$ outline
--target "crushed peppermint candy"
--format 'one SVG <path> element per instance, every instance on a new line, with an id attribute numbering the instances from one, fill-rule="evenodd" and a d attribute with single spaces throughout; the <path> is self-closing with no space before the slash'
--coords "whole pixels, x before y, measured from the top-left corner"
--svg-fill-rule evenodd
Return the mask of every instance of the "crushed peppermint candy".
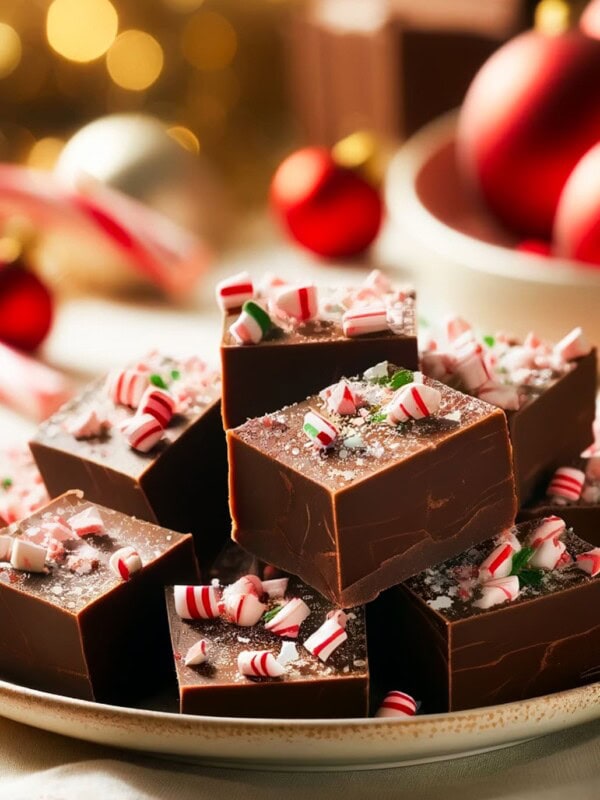
<path id="1" fill-rule="evenodd" d="M 184 662 L 185 666 L 195 666 L 204 663 L 208 660 L 208 656 L 209 644 L 205 639 L 201 639 L 190 647 L 184 657 Z"/>
<path id="2" fill-rule="evenodd" d="M 385 698 L 375 715 L 378 718 L 408 718 L 414 716 L 417 711 L 417 704 L 412 696 L 400 691 L 390 691 Z"/>
<path id="3" fill-rule="evenodd" d="M 241 674 L 247 677 L 255 677 L 278 678 L 282 677 L 286 671 L 285 666 L 278 662 L 271 651 L 242 651 L 238 656 L 238 669 Z"/>
<path id="4" fill-rule="evenodd" d="M 93 535 L 105 535 L 106 531 L 104 521 L 99 510 L 96 506 L 91 505 L 74 515 L 68 518 L 67 522 L 70 529 L 81 537 Z"/>
<path id="5" fill-rule="evenodd" d="M 141 570 L 143 567 L 142 561 L 138 552 L 133 546 L 126 546 L 119 549 L 112 554 L 109 560 L 109 566 L 113 573 L 124 581 L 129 580 L 132 574 Z"/>
<path id="6" fill-rule="evenodd" d="M 335 619 L 329 618 L 304 642 L 304 647 L 313 655 L 326 662 L 337 647 L 347 640 L 347 634 L 345 628 L 340 625 Z"/>

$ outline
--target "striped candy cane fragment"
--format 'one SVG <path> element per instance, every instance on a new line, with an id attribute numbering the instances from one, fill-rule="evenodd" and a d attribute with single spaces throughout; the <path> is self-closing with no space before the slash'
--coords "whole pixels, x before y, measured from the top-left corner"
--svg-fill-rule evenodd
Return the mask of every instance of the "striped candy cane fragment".
<path id="1" fill-rule="evenodd" d="M 381 332 L 389 330 L 387 316 L 387 312 L 384 306 L 379 304 L 366 305 L 350 309 L 343 314 L 342 319 L 342 324 L 343 332 L 346 337 L 351 338 L 373 333 Z"/>
<path id="2" fill-rule="evenodd" d="M 348 637 L 344 628 L 334 619 L 327 619 L 304 643 L 304 647 L 313 655 L 319 658 L 321 661 L 326 662 L 331 655 Z"/>
<path id="3" fill-rule="evenodd" d="M 594 577 L 600 573 L 600 548 L 596 547 L 591 550 L 581 554 L 578 554 L 575 559 L 575 565 L 581 570 L 587 573 L 592 577 Z"/>
<path id="4" fill-rule="evenodd" d="M 209 645 L 206 639 L 201 639 L 189 648 L 184 658 L 184 662 L 185 666 L 193 666 L 205 663 L 208 659 L 208 653 Z"/>
<path id="5" fill-rule="evenodd" d="M 254 286 L 249 274 L 244 271 L 223 280 L 218 283 L 216 287 L 216 298 L 218 306 L 224 311 L 230 311 L 240 309 L 246 301 L 251 300 L 254 296 Z"/>
<path id="6" fill-rule="evenodd" d="M 537 548 L 545 542 L 558 539 L 566 532 L 566 522 L 558 516 L 552 515 L 544 518 L 538 526 L 529 534 L 527 544 L 531 547 Z"/>
<path id="7" fill-rule="evenodd" d="M 575 502 L 580 499 L 585 481 L 585 476 L 584 472 L 578 469 L 569 467 L 562 467 L 557 469 L 546 491 L 546 496 L 557 498 L 563 498 L 567 501 Z"/>
<path id="8" fill-rule="evenodd" d="M 274 304 L 277 310 L 298 322 L 304 322 L 316 317 L 318 313 L 318 296 L 316 286 L 309 284 L 304 285 L 284 286 L 274 293 Z"/>
<path id="9" fill-rule="evenodd" d="M 479 568 L 479 580 L 485 582 L 494 578 L 502 578 L 510 575 L 512 568 L 513 556 L 516 551 L 511 542 L 506 542 L 498 545 L 482 563 Z"/>
<path id="10" fill-rule="evenodd" d="M 110 398 L 115 404 L 127 406 L 134 409 L 138 407 L 144 392 L 149 383 L 149 378 L 150 374 L 147 370 L 135 369 L 124 369 L 109 374 L 107 381 L 107 391 Z"/>
<path id="11" fill-rule="evenodd" d="M 469 348 L 466 355 L 462 355 L 460 359 L 456 362 L 455 370 L 465 388 L 470 391 L 477 390 L 488 381 L 492 379 L 489 370 L 481 353 Z"/>
<path id="12" fill-rule="evenodd" d="M 138 414 L 149 414 L 155 418 L 163 428 L 166 428 L 175 413 L 176 400 L 170 392 L 166 390 L 149 384 L 140 400 Z"/>
<path id="13" fill-rule="evenodd" d="M 297 638 L 300 626 L 310 614 L 311 610 L 301 598 L 291 598 L 265 625 L 265 629 L 280 636 L 284 636 L 290 638 Z"/>
<path id="14" fill-rule="evenodd" d="M 397 390 L 391 400 L 383 409 L 383 413 L 387 414 L 387 422 L 393 425 L 411 420 L 419 420 L 432 415 L 438 410 L 441 402 L 441 393 L 433 387 L 423 384 L 410 383 Z"/>
<path id="15" fill-rule="evenodd" d="M 555 345 L 554 352 L 567 362 L 584 356 L 589 354 L 592 348 L 584 334 L 581 327 L 576 327 Z"/>
<path id="16" fill-rule="evenodd" d="M 70 524 L 61 518 L 54 520 L 46 520 L 42 522 L 39 529 L 43 539 L 53 538 L 61 542 L 73 540 L 77 539 L 78 534 Z M 26 535 L 30 535 L 29 531 L 26 531 Z M 44 540 L 38 543 L 45 543 Z"/>
<path id="17" fill-rule="evenodd" d="M 286 668 L 277 661 L 271 651 L 242 651 L 238 656 L 238 670 L 243 676 L 250 677 L 259 677 L 278 678 L 282 676 L 286 673 Z"/>
<path id="18" fill-rule="evenodd" d="M 13 541 L 12 537 L 4 535 L 0 535 L 0 562 L 6 562 L 10 561 Z"/>
<path id="19" fill-rule="evenodd" d="M 414 716 L 417 710 L 417 702 L 409 695 L 400 691 L 390 691 L 386 696 L 382 704 L 375 715 L 378 718 L 406 718 Z"/>
<path id="20" fill-rule="evenodd" d="M 346 381 L 342 380 L 339 383 L 330 388 L 326 401 L 327 408 L 332 412 L 344 416 L 355 415 L 359 401 Z"/>
<path id="21" fill-rule="evenodd" d="M 220 589 L 214 585 L 201 585 L 197 586 L 187 585 L 176 585 L 174 588 L 174 601 L 176 613 L 183 619 L 209 619 L 218 617 L 219 613 Z"/>
<path id="22" fill-rule="evenodd" d="M 47 548 L 45 547 L 23 539 L 14 539 L 12 545 L 10 560 L 11 565 L 15 570 L 39 573 L 45 572 L 45 564 L 47 556 Z"/>
<path id="23" fill-rule="evenodd" d="M 458 316 L 448 317 L 445 324 L 446 332 L 446 336 L 449 342 L 455 342 L 461 335 L 466 333 L 470 334 L 469 340 L 474 339 L 474 334 L 472 330 L 472 326 L 462 318 Z"/>
<path id="24" fill-rule="evenodd" d="M 69 517 L 67 521 L 69 528 L 81 537 L 92 535 L 103 535 L 106 533 L 104 521 L 97 507 L 93 506 L 89 506 L 76 514 Z M 57 538 L 56 534 L 52 534 Z"/>
<path id="25" fill-rule="evenodd" d="M 234 583 L 227 586 L 222 594 L 224 598 L 229 594 L 253 594 L 260 597 L 264 592 L 263 583 L 259 577 L 253 574 L 248 574 L 240 578 Z"/>
<path id="26" fill-rule="evenodd" d="M 528 566 L 536 568 L 552 570 L 556 568 L 561 560 L 563 555 L 566 551 L 566 545 L 558 539 L 552 538 L 545 541 L 535 548 L 535 550 L 528 562 Z"/>
<path id="27" fill-rule="evenodd" d="M 262 589 L 267 594 L 270 599 L 280 598 L 285 596 L 289 581 L 289 577 L 281 577 L 283 578 L 278 578 L 262 581 Z"/>
<path id="28" fill-rule="evenodd" d="M 341 609 L 333 609 L 327 613 L 326 618 L 328 619 L 332 619 L 345 629 L 347 625 L 348 619 L 348 615 Z"/>
<path id="29" fill-rule="evenodd" d="M 517 387 L 513 385 L 501 384 L 493 380 L 489 380 L 477 389 L 477 394 L 479 398 L 499 408 L 506 410 L 518 410 L 520 406 L 520 402 L 519 393 Z"/>
<path id="30" fill-rule="evenodd" d="M 136 450 L 145 453 L 149 452 L 162 438 L 164 429 L 154 416 L 147 414 L 136 414 L 128 423 L 123 431 L 128 442 L 131 447 Z"/>
<path id="31" fill-rule="evenodd" d="M 267 312 L 256 301 L 248 301 L 244 303 L 241 314 L 235 322 L 230 326 L 229 331 L 237 343 L 241 345 L 254 344 L 258 344 L 268 332 L 272 326 L 272 322 Z"/>
<path id="32" fill-rule="evenodd" d="M 249 627 L 258 623 L 267 608 L 266 604 L 262 603 L 255 593 L 250 593 L 242 594 L 240 593 L 224 593 L 221 605 L 222 612 L 227 619 L 237 625 L 243 627 Z"/>
<path id="33" fill-rule="evenodd" d="M 304 415 L 303 431 L 307 437 L 317 445 L 320 449 L 326 449 L 332 446 L 338 437 L 339 433 L 336 427 L 324 417 L 314 410 L 311 410 Z"/>
<path id="34" fill-rule="evenodd" d="M 142 569 L 143 565 L 139 553 L 132 546 L 126 546 L 119 549 L 112 554 L 109 560 L 109 566 L 113 573 L 124 581 L 129 580 L 132 574 Z"/>
<path id="35" fill-rule="evenodd" d="M 506 602 L 515 600 L 519 594 L 519 581 L 517 576 L 506 576 L 488 581 L 481 586 L 481 598 L 473 603 L 474 606 L 483 609 L 487 609 Z"/>
<path id="36" fill-rule="evenodd" d="M 79 440 L 83 439 L 96 438 L 101 436 L 111 428 L 111 422 L 97 408 L 91 407 L 84 410 L 67 423 L 65 427 L 67 432 Z"/>

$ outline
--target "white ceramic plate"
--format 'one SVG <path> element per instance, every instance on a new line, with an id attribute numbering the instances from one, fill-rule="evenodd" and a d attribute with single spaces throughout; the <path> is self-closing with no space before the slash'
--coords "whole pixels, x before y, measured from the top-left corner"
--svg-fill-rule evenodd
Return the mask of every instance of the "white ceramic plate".
<path id="1" fill-rule="evenodd" d="M 0 712 L 3 716 L 45 730 L 101 744 L 150 752 L 173 758 L 240 768 L 287 770 L 373 769 L 460 757 L 513 744 L 600 718 L 600 682 L 584 687 L 526 701 L 461 712 L 423 716 L 404 721 L 368 719 L 334 720 L 265 720 L 191 716 L 152 710 L 114 707 L 41 692 L 0 681 Z"/>

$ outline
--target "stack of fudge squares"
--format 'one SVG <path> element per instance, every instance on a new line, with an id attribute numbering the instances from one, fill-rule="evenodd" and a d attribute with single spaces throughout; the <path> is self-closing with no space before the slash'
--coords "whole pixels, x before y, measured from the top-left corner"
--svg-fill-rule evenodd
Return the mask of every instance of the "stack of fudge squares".
<path id="1" fill-rule="evenodd" d="M 137 703 L 166 684 L 178 685 L 180 712 L 235 717 L 330 718 L 374 716 L 396 718 L 492 705 L 556 692 L 600 680 L 600 437 L 595 423 L 596 353 L 578 328 L 552 346 L 531 332 L 523 342 L 503 333 L 482 336 L 457 316 L 436 330 L 424 325 L 418 343 L 415 293 L 374 270 L 360 285 L 327 289 L 266 274 L 259 282 L 242 272 L 217 285 L 217 300 L 224 316 L 220 373 L 197 358 L 180 359 L 154 352 L 92 384 L 42 425 L 29 445 L 51 499 L 45 506 L 39 489 L 25 519 L 9 518 L 0 540 L 0 648 L 0 677 L 43 690 L 104 702 Z M 19 489 L 8 475 L 2 485 L 14 495 Z"/>

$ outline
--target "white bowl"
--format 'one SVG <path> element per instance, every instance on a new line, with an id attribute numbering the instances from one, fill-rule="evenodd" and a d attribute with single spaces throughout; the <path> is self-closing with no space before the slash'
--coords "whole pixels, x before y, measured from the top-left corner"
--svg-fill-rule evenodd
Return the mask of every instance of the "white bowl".
<path id="1" fill-rule="evenodd" d="M 456 112 L 439 119 L 422 130 L 401 148 L 392 161 L 387 177 L 386 194 L 391 221 L 383 251 L 389 260 L 395 251 L 414 276 L 425 316 L 455 311 L 490 332 L 501 329 L 522 335 L 532 329 L 545 337 L 557 340 L 576 325 L 582 325 L 591 340 L 600 343 L 600 269 L 561 259 L 543 257 L 513 250 L 517 239 L 501 228 L 465 189 L 457 168 L 455 156 Z"/>

